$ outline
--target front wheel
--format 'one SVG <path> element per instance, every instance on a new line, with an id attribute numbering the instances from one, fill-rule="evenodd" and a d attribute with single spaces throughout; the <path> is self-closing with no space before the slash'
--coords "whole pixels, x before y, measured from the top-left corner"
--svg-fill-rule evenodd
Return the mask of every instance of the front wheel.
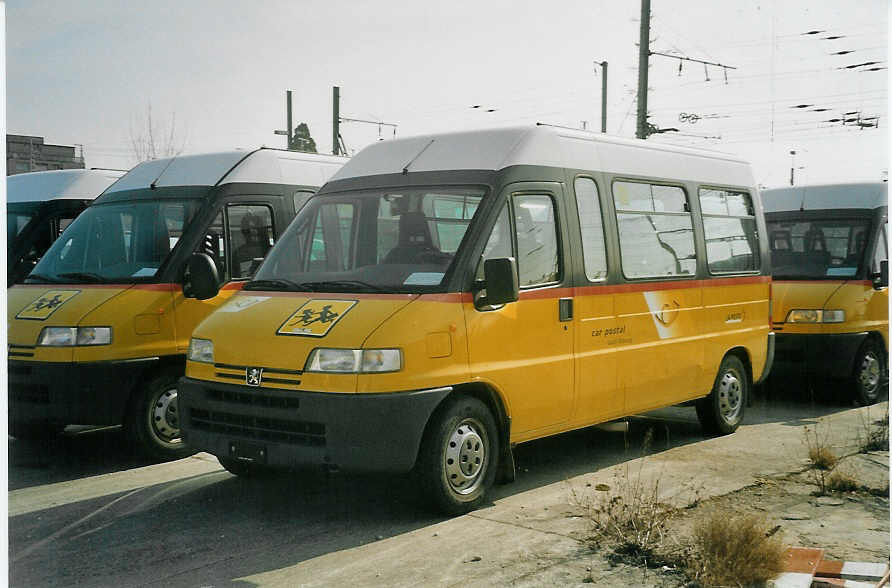
<path id="1" fill-rule="evenodd" d="M 863 407 L 877 402 L 881 386 L 883 371 L 883 360 L 876 344 L 872 341 L 868 340 L 861 346 L 855 359 L 854 370 L 851 380 L 855 390 L 855 402 Z"/>
<path id="2" fill-rule="evenodd" d="M 128 407 L 124 429 L 142 452 L 155 459 L 166 461 L 178 459 L 192 455 L 195 451 L 186 445 L 182 439 L 179 424 L 177 383 L 179 375 L 171 371 L 160 374 L 141 387 L 132 397 Z"/>
<path id="3" fill-rule="evenodd" d="M 429 497 L 439 509 L 450 515 L 459 515 L 479 507 L 484 501 L 486 492 L 494 482 L 499 454 L 497 429 L 491 413 L 484 403 L 473 397 L 458 397 L 449 400 L 435 413 L 428 425 L 421 446 L 416 471 L 420 482 Z"/>
<path id="4" fill-rule="evenodd" d="M 721 435 L 733 433 L 742 422 L 749 391 L 749 383 L 746 370 L 742 362 L 737 356 L 728 355 L 722 361 L 711 392 L 708 396 L 697 401 L 696 408 L 698 418 L 705 433 Z"/>

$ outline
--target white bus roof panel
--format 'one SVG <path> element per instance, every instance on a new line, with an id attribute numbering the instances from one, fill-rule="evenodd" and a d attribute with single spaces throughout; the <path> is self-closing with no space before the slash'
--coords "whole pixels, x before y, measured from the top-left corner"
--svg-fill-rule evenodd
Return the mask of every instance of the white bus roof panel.
<path id="1" fill-rule="evenodd" d="M 402 172 L 408 163 L 408 171 L 481 170 L 498 170 L 517 165 L 535 165 L 606 172 L 623 175 L 689 180 L 727 185 L 751 186 L 755 183 L 749 163 L 734 156 L 717 152 L 685 148 L 638 140 L 612 137 L 601 134 L 544 126 L 527 126 L 422 136 L 380 142 L 367 147 L 354 156 L 332 179 L 336 180 L 354 177 Z"/>
<path id="2" fill-rule="evenodd" d="M 74 169 L 72 170 L 58 170 L 26 173 L 13 175 L 6 178 L 7 186 L 7 202 L 12 203 L 45 201 L 59 199 L 94 199 L 119 178 L 124 175 L 125 171 L 108 170 Z"/>
<path id="3" fill-rule="evenodd" d="M 766 190 L 761 191 L 764 211 L 767 213 L 774 212 L 808 210 L 860 209 L 874 209 L 888 205 L 888 184 L 883 181 L 873 183 L 856 183 L 791 187 Z"/>
<path id="4" fill-rule="evenodd" d="M 339 157 L 262 148 L 254 151 L 234 151 L 186 155 L 149 161 L 139 164 L 111 188 L 108 192 L 148 188 L 154 181 L 156 187 L 184 186 L 211 186 L 230 183 L 264 183 L 321 186 L 348 159 Z"/>

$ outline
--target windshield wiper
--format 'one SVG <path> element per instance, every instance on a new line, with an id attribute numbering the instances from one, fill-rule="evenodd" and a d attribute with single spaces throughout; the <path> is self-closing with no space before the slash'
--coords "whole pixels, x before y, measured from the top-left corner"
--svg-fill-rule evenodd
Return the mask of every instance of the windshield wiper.
<path id="1" fill-rule="evenodd" d="M 28 280 L 34 279 L 37 280 L 41 280 L 48 283 L 59 283 L 59 280 L 55 278 L 42 274 L 30 273 L 32 274 L 27 275 L 25 279 Z"/>
<path id="2" fill-rule="evenodd" d="M 333 280 L 329 281 L 306 282 L 300 285 L 307 287 L 313 290 L 319 291 L 331 288 L 338 288 L 340 289 L 358 286 L 375 292 L 386 292 L 384 288 L 359 280 Z"/>
<path id="3" fill-rule="evenodd" d="M 90 283 L 96 283 L 107 282 L 106 278 L 98 274 L 89 272 L 71 272 L 67 273 L 58 274 L 59 278 L 68 278 L 80 280 L 83 280 Z"/>
<path id="4" fill-rule="evenodd" d="M 242 290 L 291 290 L 298 291 L 304 289 L 305 284 L 300 284 L 290 280 L 284 279 L 261 279 L 259 280 L 252 280 L 246 283 Z"/>

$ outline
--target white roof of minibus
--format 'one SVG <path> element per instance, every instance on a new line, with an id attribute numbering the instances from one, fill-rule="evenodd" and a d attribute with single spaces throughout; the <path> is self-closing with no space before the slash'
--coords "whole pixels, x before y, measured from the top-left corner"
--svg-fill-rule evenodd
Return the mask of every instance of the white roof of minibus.
<path id="1" fill-rule="evenodd" d="M 735 156 L 717 152 L 692 149 L 634 139 L 619 138 L 597 133 L 540 125 L 419 136 L 374 143 L 353 156 L 350 161 L 333 176 L 332 180 L 381 174 L 400 173 L 408 165 L 409 171 L 480 170 L 498 170 L 517 165 L 536 165 L 609 172 L 614 174 L 644 176 L 730 185 L 754 186 L 751 164 Z"/>
<path id="2" fill-rule="evenodd" d="M 183 155 L 143 162 L 135 167 L 110 189 L 108 193 L 149 187 L 154 181 L 156 187 L 182 186 L 212 186 L 231 183 L 264 183 L 321 186 L 329 179 L 331 175 L 347 161 L 346 157 L 263 148 L 251 151 L 245 150 L 211 153 Z"/>
<path id="3" fill-rule="evenodd" d="M 125 171 L 90 169 L 74 169 L 70 170 L 58 170 L 24 173 L 6 177 L 7 187 L 7 203 L 38 202 L 60 199 L 94 199 L 119 178 L 124 175 Z"/>
<path id="4" fill-rule="evenodd" d="M 791 187 L 765 190 L 761 190 L 764 212 L 772 212 L 810 210 L 858 209 L 873 209 L 888 205 L 888 184 L 884 182 L 874 182 L 872 183 L 853 183 Z"/>

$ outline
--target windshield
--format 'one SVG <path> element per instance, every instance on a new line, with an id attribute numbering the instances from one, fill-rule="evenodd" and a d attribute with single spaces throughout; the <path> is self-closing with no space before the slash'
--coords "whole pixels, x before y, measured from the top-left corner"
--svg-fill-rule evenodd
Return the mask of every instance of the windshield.
<path id="1" fill-rule="evenodd" d="M 869 233 L 869 221 L 864 219 L 846 219 L 814 220 L 792 219 L 767 222 L 771 251 L 774 279 L 831 279 L 852 278 L 858 275 L 864 260 L 864 252 Z"/>
<path id="2" fill-rule="evenodd" d="M 40 281 L 76 283 L 145 281 L 152 278 L 183 234 L 183 230 L 200 207 L 201 200 L 180 200 L 166 199 L 130 201 L 91 206 L 82 213 L 53 244 L 29 276 L 29 281 Z"/>
<path id="3" fill-rule="evenodd" d="M 246 289 L 275 289 L 364 292 L 441 292 L 443 283 L 484 194 L 482 188 L 425 188 L 390 189 L 320 196 L 310 200 L 273 249 Z"/>
<path id="4" fill-rule="evenodd" d="M 35 202 L 33 205 L 26 208 L 18 205 L 16 211 L 8 210 L 7 215 L 7 244 L 8 250 L 12 250 L 16 238 L 34 217 L 40 204 Z"/>

